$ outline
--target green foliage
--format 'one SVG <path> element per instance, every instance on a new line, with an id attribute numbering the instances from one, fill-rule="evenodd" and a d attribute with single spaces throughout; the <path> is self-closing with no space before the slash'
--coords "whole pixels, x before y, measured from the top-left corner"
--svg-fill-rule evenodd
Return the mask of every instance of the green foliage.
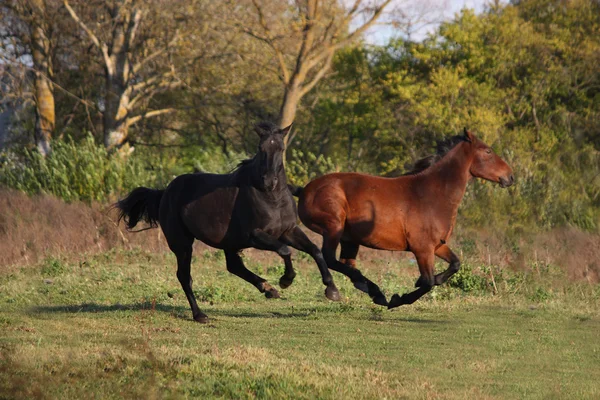
<path id="1" fill-rule="evenodd" d="M 48 257 L 50 258 L 45 259 L 42 265 L 41 274 L 45 277 L 55 277 L 60 275 L 65 271 L 65 267 L 62 261 L 52 257 Z"/>
<path id="2" fill-rule="evenodd" d="M 35 150 L 24 150 L 20 157 L 13 153 L 6 156 L 1 166 L 0 183 L 7 186 L 30 194 L 47 193 L 54 195 L 68 201 L 106 201 L 111 194 L 124 192 L 132 188 L 153 182 L 156 175 L 145 169 L 142 163 L 135 157 L 129 157 L 116 153 L 108 155 L 104 148 L 95 144 L 93 137 L 90 135 L 78 144 L 71 139 L 63 141 L 54 141 L 52 153 L 46 159 Z"/>
<path id="3" fill-rule="evenodd" d="M 398 174 L 418 158 L 432 153 L 435 141 L 469 127 L 513 167 L 517 183 L 507 191 L 479 181 L 470 184 L 461 209 L 461 223 L 468 226 L 491 226 L 503 230 L 534 226 L 546 229 L 563 225 L 574 225 L 587 230 L 597 230 L 600 226 L 600 121 L 598 54 L 600 50 L 600 4 L 589 0 L 563 2 L 552 0 L 528 0 L 490 10 L 480 15 L 465 9 L 452 21 L 443 23 L 437 33 L 420 43 L 397 40 L 384 47 L 365 47 L 340 53 L 334 66 L 336 73 L 312 111 L 316 131 L 332 130 L 324 152 L 334 160 L 349 159 L 348 167 L 379 174 Z M 348 149 L 369 149 L 360 153 Z"/>
<path id="4" fill-rule="evenodd" d="M 487 278 L 478 274 L 475 274 L 471 266 L 467 264 L 463 264 L 457 273 L 452 276 L 448 281 L 449 286 L 460 289 L 465 292 L 485 292 L 490 290 L 490 284 Z"/>
<path id="5" fill-rule="evenodd" d="M 322 155 L 318 155 L 318 156 L 311 152 L 307 152 L 305 153 L 299 150 L 292 149 L 291 152 L 292 157 L 287 161 L 286 172 L 290 183 L 296 185 L 304 185 L 313 179 L 324 174 L 336 171 L 336 167 L 331 159 Z"/>

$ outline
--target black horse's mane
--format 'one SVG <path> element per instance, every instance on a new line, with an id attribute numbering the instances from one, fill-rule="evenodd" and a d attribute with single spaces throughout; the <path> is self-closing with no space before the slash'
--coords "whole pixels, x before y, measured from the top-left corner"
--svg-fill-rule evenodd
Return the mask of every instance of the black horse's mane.
<path id="1" fill-rule="evenodd" d="M 256 155 L 254 157 L 243 160 L 238 163 L 236 167 L 235 167 L 229 172 L 231 173 L 235 172 L 239 170 L 245 166 L 250 164 L 255 161 Z"/>
<path id="2" fill-rule="evenodd" d="M 444 140 L 442 140 L 437 142 L 436 147 L 436 153 L 423 158 L 415 162 L 411 169 L 403 175 L 414 175 L 419 173 L 427 169 L 432 166 L 438 162 L 449 152 L 460 143 L 470 140 L 464 135 L 457 135 Z"/>

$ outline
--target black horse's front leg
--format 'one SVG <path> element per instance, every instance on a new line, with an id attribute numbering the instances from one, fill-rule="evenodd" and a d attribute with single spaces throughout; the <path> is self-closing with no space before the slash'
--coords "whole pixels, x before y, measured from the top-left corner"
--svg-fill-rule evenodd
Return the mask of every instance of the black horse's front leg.
<path id="1" fill-rule="evenodd" d="M 258 249 L 263 250 L 274 251 L 282 257 L 291 256 L 291 251 L 287 245 L 281 242 L 273 236 L 259 229 L 254 229 L 250 234 L 250 244 L 254 247 Z"/>
<path id="2" fill-rule="evenodd" d="M 273 251 L 280 255 L 284 261 L 285 271 L 279 282 L 281 287 L 285 289 L 291 285 L 296 275 L 291 260 L 291 252 L 288 246 L 280 241 L 276 238 L 263 231 L 255 228 L 251 233 L 250 240 L 252 245 L 256 248 L 263 250 Z"/>
<path id="3" fill-rule="evenodd" d="M 322 276 L 322 282 L 326 287 L 325 294 L 327 298 L 333 301 L 339 301 L 340 297 L 339 292 L 334 283 L 322 253 L 318 247 L 313 243 L 310 240 L 302 230 L 296 225 L 295 227 L 282 235 L 280 239 L 291 246 L 310 255 L 316 262 Z"/>

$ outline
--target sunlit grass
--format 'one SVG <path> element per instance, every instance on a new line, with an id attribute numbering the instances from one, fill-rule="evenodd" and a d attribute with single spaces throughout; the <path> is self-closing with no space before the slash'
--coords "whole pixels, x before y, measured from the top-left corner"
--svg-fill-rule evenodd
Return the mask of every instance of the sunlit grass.
<path id="1" fill-rule="evenodd" d="M 452 286 L 439 287 L 417 304 L 390 311 L 374 305 L 339 274 L 333 275 L 344 298 L 339 304 L 326 301 L 316 267 L 309 261 L 295 257 L 299 273 L 295 283 L 277 300 L 267 300 L 253 287 L 228 273 L 220 254 L 209 251 L 196 255 L 193 266 L 194 286 L 201 307 L 212 320 L 207 326 L 195 323 L 175 275 L 174 256 L 120 251 L 72 260 L 47 259 L 43 263 L 0 276 L 0 398 L 292 398 L 596 398 L 600 397 L 600 291 L 597 286 L 557 280 L 561 269 L 550 268 L 530 274 L 496 273 L 496 288 L 487 288 L 486 268 L 474 268 L 477 278 L 467 274 L 460 279 L 483 280 L 483 289 L 467 293 Z M 382 287 L 388 297 L 394 292 L 411 290 L 417 271 L 412 263 L 373 262 L 360 268 Z M 276 258 L 260 262 L 248 256 L 246 265 L 275 284 L 283 270 Z"/>

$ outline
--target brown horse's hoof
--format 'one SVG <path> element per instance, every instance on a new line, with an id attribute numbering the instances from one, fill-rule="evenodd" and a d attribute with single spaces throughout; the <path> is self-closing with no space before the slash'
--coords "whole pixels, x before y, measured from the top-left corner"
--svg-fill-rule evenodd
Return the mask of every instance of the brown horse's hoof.
<path id="1" fill-rule="evenodd" d="M 393 308 L 398 307 L 404 304 L 403 300 L 402 302 L 402 297 L 397 294 L 394 294 L 391 299 L 387 306 L 388 306 L 388 309 L 392 309 Z"/>
<path id="2" fill-rule="evenodd" d="M 200 323 L 205 324 L 209 322 L 209 320 L 208 316 L 202 313 L 199 314 L 194 316 L 193 318 L 196 322 Z"/>
<path id="3" fill-rule="evenodd" d="M 388 306 L 389 304 L 387 300 L 383 294 L 381 294 L 374 296 L 373 299 L 374 304 L 380 305 L 383 306 Z"/>
<path id="4" fill-rule="evenodd" d="M 325 295 L 329 300 L 334 301 L 340 301 L 341 298 L 338 289 L 334 286 L 328 286 L 325 291 Z"/>
<path id="5" fill-rule="evenodd" d="M 283 276 L 282 276 L 279 281 L 279 286 L 283 289 L 285 289 L 289 287 L 293 282 L 294 281 L 294 277 L 290 278 Z"/>

